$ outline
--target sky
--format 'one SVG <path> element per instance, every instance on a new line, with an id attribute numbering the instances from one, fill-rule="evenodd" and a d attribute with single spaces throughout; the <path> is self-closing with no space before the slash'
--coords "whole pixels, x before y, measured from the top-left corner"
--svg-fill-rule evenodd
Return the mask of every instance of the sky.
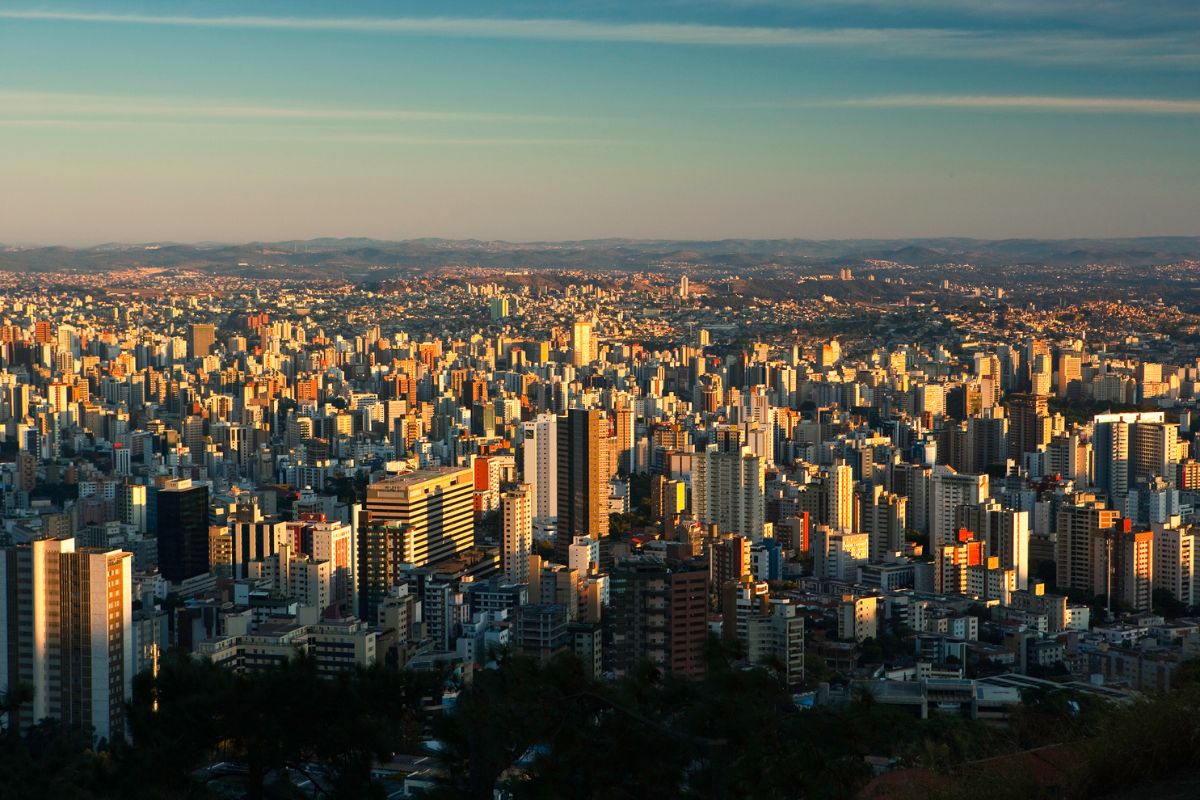
<path id="1" fill-rule="evenodd" d="M 508 2 L 284 2 L 49 2 L 0 0 L 0 241 L 9 245 L 176 241 L 266 241 L 332 236 L 481 238 L 521 241 L 614 237 L 677 238 L 1103 237 L 1200 234 L 1200 4 L 1193 0 L 573 0 Z"/>

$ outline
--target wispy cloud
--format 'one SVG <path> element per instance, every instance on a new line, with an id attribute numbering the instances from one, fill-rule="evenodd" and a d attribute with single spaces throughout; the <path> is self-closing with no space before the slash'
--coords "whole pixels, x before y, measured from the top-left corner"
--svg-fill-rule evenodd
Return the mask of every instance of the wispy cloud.
<path id="1" fill-rule="evenodd" d="M 419 122 L 454 121 L 541 122 L 564 119 L 554 116 L 424 109 L 320 107 L 287 106 L 235 103 L 187 102 L 166 98 L 132 98 L 113 95 L 31 92 L 0 89 L 0 113 L 65 114 L 76 116 L 162 117 L 198 119 L 308 121 Z"/>
<path id="2" fill-rule="evenodd" d="M 1200 55 L 1191 32 L 1162 33 L 1132 36 L 1079 31 L 1022 31 L 943 28 L 908 28 L 753 26 L 701 24 L 685 22 L 610 22 L 589 20 L 500 18 L 398 17 L 190 16 L 0 9 L 0 19 L 57 22 L 241 29 L 260 29 L 439 36 L 473 38 L 740 47 L 849 48 L 865 55 L 960 59 L 995 59 L 1042 63 L 1170 64 L 1177 67 L 1200 66 Z"/>
<path id="3" fill-rule="evenodd" d="M 745 8 L 766 7 L 794 11 L 826 10 L 843 8 L 868 9 L 899 14 L 916 10 L 948 12 L 959 15 L 1006 18 L 1023 17 L 1080 19 L 1090 23 L 1101 17 L 1106 20 L 1125 19 L 1142 23 L 1200 19 L 1200 9 L 1188 0 L 677 0 L 670 4 L 678 7 L 699 2 L 711 7 Z"/>
<path id="4" fill-rule="evenodd" d="M 365 133 L 348 133 L 344 134 L 333 134 L 311 137 L 311 141 L 336 143 L 374 145 L 501 146 L 592 146 L 627 145 L 632 143 L 626 140 L 591 138 L 549 137 L 463 137 L 413 136 Z"/>
<path id="5" fill-rule="evenodd" d="M 37 128 L 90 131 L 141 128 L 190 132 L 220 129 L 222 139 L 289 142 L 411 146 L 589 146 L 631 144 L 625 140 L 566 136 L 515 136 L 438 134 L 425 125 L 405 123 L 471 122 L 470 130 L 487 130 L 490 123 L 564 120 L 569 118 L 448 111 L 298 107 L 229 104 L 191 104 L 168 100 L 150 101 L 103 95 L 0 91 L 0 129 Z"/>
<path id="6" fill-rule="evenodd" d="M 848 107 L 861 108 L 939 108 L 977 110 L 1016 110 L 1058 112 L 1140 114 L 1200 114 L 1200 100 L 1120 97 L 1008 96 L 966 95 L 894 95 L 887 96 L 801 103 L 800 106 Z"/>

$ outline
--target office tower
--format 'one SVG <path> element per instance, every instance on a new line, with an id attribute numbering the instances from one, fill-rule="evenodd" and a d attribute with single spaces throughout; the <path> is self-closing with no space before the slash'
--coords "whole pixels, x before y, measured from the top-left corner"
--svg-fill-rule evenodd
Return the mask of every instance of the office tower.
<path id="1" fill-rule="evenodd" d="M 1015 393 L 1009 396 L 1008 409 L 1009 422 L 1008 435 L 1008 455 L 1018 461 L 1024 453 L 1035 452 L 1049 442 L 1050 426 L 1048 411 L 1048 398 L 1044 395 L 1028 393 Z"/>
<path id="2" fill-rule="evenodd" d="M 929 383 L 917 387 L 916 398 L 916 414 L 929 414 L 935 417 L 942 416 L 946 411 L 946 397 L 945 384 L 939 383 Z"/>
<path id="3" fill-rule="evenodd" d="M 986 544 L 986 555 L 999 557 L 1001 567 L 1015 571 L 1016 588 L 1027 589 L 1030 576 L 1029 550 L 1030 534 L 1029 511 L 1004 508 L 995 498 L 989 498 L 980 504 L 958 506 L 954 522 L 956 529 L 967 529 Z"/>
<path id="4" fill-rule="evenodd" d="M 550 413 L 541 413 L 535 420 L 523 423 L 522 466 L 522 481 L 530 486 L 532 494 L 533 517 L 541 519 L 557 517 L 558 491 L 557 487 L 558 465 L 557 417 Z"/>
<path id="5" fill-rule="evenodd" d="M 140 533 L 147 533 L 148 526 L 147 487 L 143 485 L 125 483 L 118 488 L 118 518 L 124 524 L 133 526 Z"/>
<path id="6" fill-rule="evenodd" d="M 610 581 L 610 609 L 605 622 L 610 631 L 611 643 L 606 645 L 605 655 L 608 667 L 619 677 L 625 675 L 639 663 L 647 660 L 668 676 L 691 678 L 702 677 L 705 671 L 704 652 L 708 637 L 708 571 L 693 566 L 668 564 L 651 556 L 637 556 L 623 561 L 614 569 Z"/>
<path id="7" fill-rule="evenodd" d="M 857 524 L 854 529 L 866 533 L 869 540 L 869 556 L 871 561 L 881 561 L 903 548 L 905 530 L 907 526 L 907 498 L 886 491 L 882 485 L 872 484 L 857 496 Z"/>
<path id="8" fill-rule="evenodd" d="M 1110 582 L 1105 593 L 1109 598 L 1109 609 L 1118 608 L 1118 603 L 1139 612 L 1149 612 L 1152 608 L 1154 549 L 1155 535 L 1153 531 L 1132 531 L 1129 520 L 1124 518 L 1118 526 L 1109 551 L 1111 567 L 1109 574 Z M 1100 581 L 1097 579 L 1095 588 L 1098 595 L 1102 591 Z"/>
<path id="9" fill-rule="evenodd" d="M 1109 564 L 1105 554 L 1106 544 L 1115 536 L 1117 524 L 1121 521 L 1119 512 L 1109 508 L 1093 494 L 1079 493 L 1059 509 L 1056 522 L 1056 549 L 1055 558 L 1057 574 L 1056 585 L 1059 590 L 1075 589 L 1090 594 L 1106 593 L 1107 578 L 1102 576 L 1098 590 L 1096 577 L 1097 563 Z"/>
<path id="10" fill-rule="evenodd" d="M 1107 493 L 1114 504 L 1120 501 L 1136 483 L 1138 478 L 1156 474 L 1169 478 L 1174 478 L 1174 465 L 1178 460 L 1177 426 L 1165 422 L 1163 412 L 1131 412 L 1098 415 L 1093 418 L 1092 432 L 1094 471 L 1094 486 Z"/>
<path id="11" fill-rule="evenodd" d="M 591 363 L 595 357 L 593 338 L 593 326 L 590 321 L 578 320 L 573 324 L 571 342 L 571 363 L 577 367 L 584 366 Z"/>
<path id="12" fill-rule="evenodd" d="M 933 471 L 931 467 L 904 462 L 898 462 L 891 465 L 889 480 L 891 491 L 908 499 L 908 526 L 922 533 L 930 531 L 930 503 L 932 488 L 931 484 Z"/>
<path id="13" fill-rule="evenodd" d="M 559 563 L 566 563 L 569 545 L 576 536 L 587 536 L 605 543 L 609 528 L 608 489 L 608 452 L 609 446 L 608 421 L 603 412 L 595 409 L 572 408 L 557 420 L 557 518 L 555 556 Z"/>
<path id="14" fill-rule="evenodd" d="M 1009 455 L 1007 438 L 1009 422 L 1002 407 L 995 407 L 985 412 L 986 416 L 972 417 L 966 421 L 967 431 L 964 457 L 965 471 L 973 473 L 983 473 L 998 465 L 1003 465 Z"/>
<path id="15" fill-rule="evenodd" d="M 207 485 L 193 485 L 191 480 L 168 481 L 156 492 L 156 512 L 159 566 L 164 578 L 174 584 L 209 572 L 208 514 L 209 494 Z"/>
<path id="16" fill-rule="evenodd" d="M 1161 477 L 1173 481 L 1176 477 L 1179 454 L 1178 425 L 1173 423 L 1150 421 L 1139 421 L 1132 424 L 1131 448 L 1130 459 L 1133 485 L 1138 485 L 1157 477 Z"/>
<path id="17" fill-rule="evenodd" d="M 263 518 L 257 511 L 257 505 L 253 505 L 254 513 L 244 514 L 240 509 L 229 522 L 232 544 L 232 576 L 236 579 L 250 577 L 250 564 L 254 562 L 262 562 L 275 553 L 280 543 L 286 539 L 287 523 L 274 518 Z M 293 552 L 299 552 L 299 548 L 293 548 Z"/>
<path id="18" fill-rule="evenodd" d="M 692 511 L 698 521 L 705 526 L 715 525 L 720 534 L 737 534 L 755 542 L 762 541 L 765 522 L 765 468 L 763 459 L 752 454 L 745 446 L 734 452 L 721 452 L 711 445 L 705 452 L 693 455 L 692 493 Z"/>
<path id="19" fill-rule="evenodd" d="M 371 519 L 369 511 L 361 514 L 358 529 L 357 558 L 357 584 L 358 616 L 364 620 L 376 620 L 380 608 L 399 581 L 402 566 L 412 564 L 415 547 L 415 530 L 399 520 Z"/>
<path id="20" fill-rule="evenodd" d="M 396 521 L 407 527 L 412 538 L 412 549 L 407 559 L 416 567 L 443 560 L 474 545 L 474 519 L 473 504 L 474 482 L 472 468 L 436 467 L 416 471 L 377 482 L 367 487 L 366 509 L 372 521 L 383 520 Z"/>
<path id="21" fill-rule="evenodd" d="M 0 550 L 0 696 L 20 683 L 33 689 L 32 701 L 21 708 L 20 727 L 25 728 L 45 718 L 54 718 L 71 727 L 91 728 L 96 739 L 110 739 L 124 732 L 124 705 L 131 695 L 132 679 L 136 669 L 132 613 L 132 555 L 118 550 L 78 547 L 73 537 L 39 539 L 26 544 Z"/>
<path id="22" fill-rule="evenodd" d="M 528 568 L 529 556 L 532 551 L 532 503 L 533 493 L 528 485 L 522 485 L 516 488 L 502 493 L 501 503 L 502 560 L 501 567 L 507 580 L 513 583 L 528 583 Z"/>
<path id="23" fill-rule="evenodd" d="M 1057 372 L 1056 391 L 1057 395 L 1060 399 L 1079 393 L 1080 385 L 1082 378 L 1082 360 L 1079 354 L 1071 352 L 1065 352 L 1059 355 Z"/>
<path id="24" fill-rule="evenodd" d="M 19 421 L 24 419 L 28 415 L 32 391 L 32 387 L 26 384 L 17 384 L 9 387 L 9 411 L 11 418 Z"/>
<path id="25" fill-rule="evenodd" d="M 853 468 L 847 464 L 841 463 L 831 466 L 823 478 L 826 500 L 826 522 L 832 530 L 849 532 L 853 530 L 855 504 Z"/>
<path id="26" fill-rule="evenodd" d="M 1153 550 L 1153 588 L 1167 591 L 1178 601 L 1189 607 L 1197 603 L 1197 581 L 1195 543 L 1195 533 L 1191 526 L 1183 527 L 1177 517 L 1166 523 L 1152 523 L 1151 528 L 1154 535 Z"/>
<path id="27" fill-rule="evenodd" d="M 957 506 L 978 504 L 989 495 L 989 483 L 987 474 L 980 475 L 959 473 L 946 466 L 940 465 L 934 467 L 930 480 L 930 496 L 929 519 L 930 542 L 935 551 L 940 546 L 953 543 L 955 536 L 954 520 Z"/>
<path id="28" fill-rule="evenodd" d="M 613 411 L 614 421 L 614 449 L 613 453 L 616 473 L 620 475 L 628 475 L 634 472 L 633 456 L 634 438 L 634 418 L 633 409 L 628 406 L 629 400 L 625 399 L 621 401 Z"/>
<path id="29" fill-rule="evenodd" d="M 189 359 L 202 358 L 209 355 L 215 342 L 215 329 L 213 325 L 197 323 L 190 325 L 187 342 L 187 355 Z"/>

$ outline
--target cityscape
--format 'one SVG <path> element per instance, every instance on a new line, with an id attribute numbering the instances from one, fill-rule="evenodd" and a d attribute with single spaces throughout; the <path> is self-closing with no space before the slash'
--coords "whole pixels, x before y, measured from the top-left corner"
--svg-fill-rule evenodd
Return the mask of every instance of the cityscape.
<path id="1" fill-rule="evenodd" d="M 114 3 L 0 8 L 0 799 L 793 798 L 1193 798 L 1200 781 L 1200 212 L 1197 193 L 1196 10 L 1167 0 L 1127 3 L 769 2 L 520 4 L 293 4 L 182 3 L 171 9 Z"/>

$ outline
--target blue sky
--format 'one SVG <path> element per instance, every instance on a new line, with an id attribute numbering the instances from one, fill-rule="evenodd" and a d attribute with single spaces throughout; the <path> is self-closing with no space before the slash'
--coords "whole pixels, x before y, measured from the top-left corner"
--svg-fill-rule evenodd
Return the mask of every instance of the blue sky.
<path id="1" fill-rule="evenodd" d="M 0 0 L 0 243 L 80 243 L 113 241 L 281 239 L 329 235 L 478 237 L 523 240 L 613 236 L 677 237 L 1123 236 L 1200 233 L 1200 5 L 1188 0 L 646 0 L 642 2 L 172 2 L 34 3 Z"/>

